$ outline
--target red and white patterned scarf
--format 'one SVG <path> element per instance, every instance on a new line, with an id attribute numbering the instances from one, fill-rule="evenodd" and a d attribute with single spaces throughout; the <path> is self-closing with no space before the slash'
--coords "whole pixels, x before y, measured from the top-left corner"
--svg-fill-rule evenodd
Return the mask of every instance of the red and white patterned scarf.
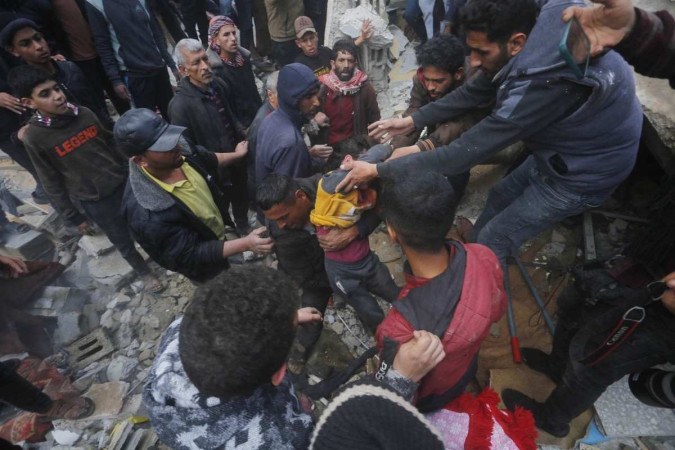
<path id="1" fill-rule="evenodd" d="M 367 74 L 358 68 L 356 68 L 354 74 L 350 80 L 346 81 L 341 81 L 335 72 L 332 71 L 319 77 L 320 82 L 336 93 L 344 95 L 352 95 L 357 93 L 360 89 L 362 85 L 367 79 Z"/>
<path id="2" fill-rule="evenodd" d="M 209 34 L 209 47 L 220 56 L 221 49 L 216 40 L 217 35 L 223 26 L 230 25 L 236 28 L 235 24 L 230 17 L 219 15 L 221 16 L 214 16 L 209 23 L 208 36 Z M 233 67 L 240 67 L 244 65 L 245 60 L 241 52 L 238 49 L 233 60 L 224 59 L 221 55 L 221 60 L 226 64 Z"/>

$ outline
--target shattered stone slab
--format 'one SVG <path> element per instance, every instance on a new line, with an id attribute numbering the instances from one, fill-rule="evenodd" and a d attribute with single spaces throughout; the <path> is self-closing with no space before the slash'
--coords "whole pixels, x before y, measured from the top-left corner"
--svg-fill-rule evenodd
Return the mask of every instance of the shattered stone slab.
<path id="1" fill-rule="evenodd" d="M 362 4 L 357 7 L 346 10 L 339 20 L 339 30 L 354 39 L 359 36 L 363 21 L 367 19 L 371 21 L 371 25 L 373 29 L 373 34 L 366 44 L 372 48 L 384 48 L 388 47 L 392 44 L 394 37 L 388 28 L 388 24 L 380 15 L 379 16 L 371 4 Z"/>
<path id="2" fill-rule="evenodd" d="M 71 356 L 71 364 L 75 370 L 83 369 L 90 364 L 99 360 L 113 352 L 114 350 L 112 343 L 103 330 L 100 328 L 74 342 L 67 348 Z"/>
<path id="3" fill-rule="evenodd" d="M 84 236 L 79 240 L 78 245 L 88 256 L 97 258 L 114 250 L 114 246 L 103 232 L 92 236 L 88 235 Z"/>
<path id="4" fill-rule="evenodd" d="M 88 265 L 89 273 L 96 282 L 105 286 L 109 286 L 117 290 L 128 283 L 135 276 L 135 272 L 131 267 L 122 257 L 119 253 L 116 251 L 111 253 L 89 261 Z"/>
<path id="5" fill-rule="evenodd" d="M 109 383 L 96 384 L 92 385 L 88 391 L 84 395 L 94 401 L 96 408 L 93 414 L 85 420 L 92 420 L 116 417 L 122 409 L 124 399 L 130 384 L 123 382 L 107 382 Z"/>
<path id="6" fill-rule="evenodd" d="M 4 252 L 9 256 L 19 257 L 25 260 L 44 260 L 51 261 L 54 254 L 55 249 L 53 244 L 44 233 L 33 230 L 29 230 L 22 233 L 11 233 L 5 236 L 5 241 L 3 245 Z"/>

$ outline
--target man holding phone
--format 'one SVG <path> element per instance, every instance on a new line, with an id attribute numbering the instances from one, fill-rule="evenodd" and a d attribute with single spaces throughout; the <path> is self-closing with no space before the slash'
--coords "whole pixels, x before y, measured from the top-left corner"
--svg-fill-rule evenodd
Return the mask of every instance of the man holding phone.
<path id="1" fill-rule="evenodd" d="M 308 148 L 304 140 L 301 129 L 303 125 L 316 115 L 319 109 L 319 82 L 312 70 L 303 64 L 293 63 L 283 67 L 279 73 L 277 85 L 279 107 L 264 119 L 258 131 L 255 176 L 256 183 L 262 182 L 270 174 L 277 173 L 294 178 L 305 178 L 320 170 L 332 152 L 332 148 L 325 145 L 318 145 Z"/>
<path id="2" fill-rule="evenodd" d="M 523 243 L 563 219 L 603 203 L 632 170 L 637 152 L 643 115 L 636 97 L 631 68 L 616 54 L 611 52 L 591 61 L 584 77 L 580 80 L 571 66 L 566 63 L 558 48 L 566 25 L 561 19 L 562 11 L 570 5 L 583 5 L 581 1 L 548 0 L 539 11 L 534 0 L 471 0 L 463 10 L 461 19 L 470 52 L 470 65 L 485 72 L 443 98 L 424 107 L 410 117 L 379 121 L 370 126 L 371 136 L 385 139 L 448 120 L 491 100 L 496 102 L 491 114 L 449 145 L 374 165 L 356 161 L 343 168 L 353 170 L 338 189 L 344 190 L 377 177 L 394 181 L 403 172 L 434 170 L 449 176 L 465 171 L 512 143 L 523 140 L 532 153 L 521 165 L 492 188 L 485 207 L 474 228 L 473 239 L 491 248 L 502 261 Z"/>

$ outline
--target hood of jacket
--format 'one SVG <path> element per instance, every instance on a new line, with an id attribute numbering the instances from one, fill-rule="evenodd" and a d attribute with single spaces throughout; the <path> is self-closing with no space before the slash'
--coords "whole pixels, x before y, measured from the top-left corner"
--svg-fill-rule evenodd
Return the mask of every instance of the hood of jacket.
<path id="1" fill-rule="evenodd" d="M 520 53 L 514 57 L 496 74 L 495 79 L 502 82 L 510 78 L 534 76 L 555 71 L 560 73 L 563 77 L 571 79 L 587 85 L 593 86 L 595 84 L 586 79 L 578 80 L 561 55 L 558 46 L 563 35 L 563 30 L 567 24 L 561 20 L 562 12 L 569 6 L 586 6 L 582 0 L 549 0 L 538 2 L 541 8 L 535 24 L 528 37 L 525 45 Z"/>
<path id="2" fill-rule="evenodd" d="M 156 212 L 165 210 L 171 207 L 175 204 L 175 200 L 169 193 L 148 177 L 138 165 L 129 159 L 129 176 L 128 181 L 136 200 L 144 209 Z"/>
<path id="3" fill-rule="evenodd" d="M 297 63 L 293 63 L 284 67 L 279 74 L 277 87 L 279 102 L 279 109 L 283 111 L 298 127 L 307 121 L 306 117 L 299 111 L 298 106 L 299 101 L 309 92 L 314 89 L 318 89 L 320 84 L 314 72 L 308 67 L 303 64 Z"/>
<path id="4" fill-rule="evenodd" d="M 292 448 L 297 446 L 296 438 L 303 442 L 312 427 L 312 417 L 294 410 L 283 402 L 288 399 L 297 401 L 287 380 L 277 387 L 268 384 L 260 387 L 247 396 L 236 396 L 225 399 L 201 394 L 185 373 L 179 354 L 179 334 L 182 318 L 178 318 L 169 326 L 161 342 L 143 393 L 143 400 L 159 436 L 164 443 L 175 449 L 206 448 L 254 448 Z M 280 430 L 277 422 L 282 422 L 288 428 Z M 287 431 L 287 436 L 281 436 L 279 431 Z M 247 442 L 253 447 L 246 447 Z"/>

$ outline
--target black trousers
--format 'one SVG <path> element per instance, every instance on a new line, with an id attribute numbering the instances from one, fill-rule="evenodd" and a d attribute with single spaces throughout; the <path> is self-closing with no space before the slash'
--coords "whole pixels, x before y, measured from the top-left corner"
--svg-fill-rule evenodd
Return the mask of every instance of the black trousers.
<path id="1" fill-rule="evenodd" d="M 206 0 L 181 0 L 181 10 L 183 18 L 183 23 L 188 37 L 195 39 L 200 39 L 204 46 L 208 46 L 208 19 L 206 15 Z M 196 30 L 198 27 L 198 34 Z"/>
<path id="2" fill-rule="evenodd" d="M 151 272 L 143 258 L 136 249 L 125 217 L 121 212 L 122 200 L 124 192 L 125 183 L 123 183 L 108 196 L 97 201 L 81 201 L 82 208 L 88 217 L 98 225 L 105 233 L 109 239 L 115 246 L 122 256 L 139 275 L 144 275 Z"/>
<path id="3" fill-rule="evenodd" d="M 296 337 L 289 353 L 288 360 L 288 367 L 291 373 L 298 374 L 304 369 L 305 364 L 321 334 L 323 327 L 323 321 L 313 323 L 300 325 L 297 330 Z M 331 288 L 327 287 L 304 287 L 301 298 L 301 307 L 313 307 L 320 311 L 323 317 L 329 299 L 332 293 Z"/>
<path id="4" fill-rule="evenodd" d="M 10 362 L 0 362 L 0 401 L 5 402 L 15 407 L 23 410 L 42 414 L 47 412 L 52 407 L 52 400 L 38 388 L 15 372 L 14 368 Z"/>
<path id="5" fill-rule="evenodd" d="M 232 185 L 223 187 L 223 192 L 225 196 L 227 203 L 232 206 L 233 217 L 237 228 L 248 228 L 248 222 L 249 197 L 248 186 L 248 175 L 245 161 L 240 161 L 228 167 L 224 168 L 225 173 Z"/>
<path id="6" fill-rule="evenodd" d="M 154 111 L 158 109 L 163 117 L 168 121 L 168 105 L 173 96 L 173 91 L 166 68 L 163 68 L 154 74 L 149 76 L 139 76 L 126 72 L 127 86 L 131 94 L 133 106 L 137 108 L 146 108 Z"/>
<path id="7" fill-rule="evenodd" d="M 329 259 L 325 259 L 325 268 L 333 291 L 346 297 L 347 302 L 355 309 L 362 322 L 370 331 L 374 333 L 378 325 L 384 318 L 384 313 L 371 293 L 389 302 L 393 302 L 397 297 L 400 290 L 394 282 L 386 266 L 382 263 L 374 252 L 370 251 L 368 255 L 360 261 L 350 264 L 337 262 Z"/>
<path id="8" fill-rule="evenodd" d="M 98 94 L 105 91 L 119 115 L 123 114 L 130 109 L 129 102 L 118 97 L 111 82 L 107 77 L 99 58 L 98 55 L 95 59 L 84 61 L 74 61 L 76 65 L 80 68 L 91 85 L 92 89 Z"/>
<path id="9" fill-rule="evenodd" d="M 295 40 L 290 40 L 284 42 L 272 41 L 273 56 L 279 66 L 282 67 L 289 64 L 294 62 L 295 58 L 302 52 L 295 43 Z"/>
<path id="10" fill-rule="evenodd" d="M 555 331 L 553 345 L 549 363 L 552 370 L 562 375 L 562 381 L 545 401 L 542 415 L 545 422 L 552 425 L 564 425 L 592 406 L 609 385 L 630 373 L 644 370 L 657 364 L 675 361 L 675 317 L 659 302 L 655 302 L 646 308 L 646 317 L 630 337 L 599 363 L 591 366 L 579 362 L 579 357 L 601 344 L 624 313 L 632 304 L 623 302 L 617 305 L 599 303 L 592 307 L 585 305 L 586 294 L 574 286 L 569 286 L 558 298 L 558 310 L 559 318 Z"/>

